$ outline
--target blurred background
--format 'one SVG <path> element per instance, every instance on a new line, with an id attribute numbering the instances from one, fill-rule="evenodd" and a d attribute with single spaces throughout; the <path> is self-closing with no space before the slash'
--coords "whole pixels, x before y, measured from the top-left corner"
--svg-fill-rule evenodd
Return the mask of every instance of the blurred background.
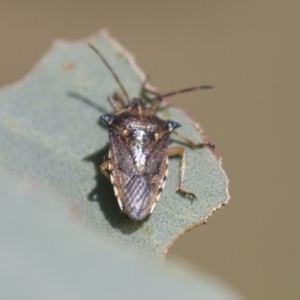
<path id="1" fill-rule="evenodd" d="M 76 41 L 105 28 L 130 51 L 134 54 L 139 65 L 150 76 L 150 83 L 163 92 L 167 92 L 200 84 L 211 84 L 215 86 L 214 90 L 194 92 L 172 98 L 170 102 L 182 107 L 200 122 L 206 136 L 215 143 L 223 159 L 223 166 L 230 180 L 230 190 L 231 199 L 228 205 L 215 213 L 206 226 L 201 226 L 180 238 L 170 250 L 168 258 L 178 257 L 226 282 L 249 299 L 299 299 L 300 291 L 300 217 L 300 199 L 299 194 L 300 165 L 298 155 L 300 151 L 299 134 L 300 38 L 300 1 L 170 1 L 99 0 L 73 1 L 68 0 L 52 1 L 37 0 L 17 1 L 0 1 L 0 86 L 12 83 L 21 78 L 33 67 L 50 46 L 53 40 L 60 38 Z"/>

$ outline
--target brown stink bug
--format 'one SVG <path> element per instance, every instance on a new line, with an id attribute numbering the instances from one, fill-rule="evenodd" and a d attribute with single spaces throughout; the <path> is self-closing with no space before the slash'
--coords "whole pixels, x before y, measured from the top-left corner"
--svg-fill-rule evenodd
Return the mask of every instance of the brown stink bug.
<path id="1" fill-rule="evenodd" d="M 181 156 L 180 175 L 176 191 L 185 196 L 196 198 L 194 194 L 186 191 L 182 187 L 185 163 L 185 151 L 183 147 L 174 147 L 168 148 L 171 133 L 176 134 L 180 138 L 189 146 L 193 148 L 199 148 L 207 146 L 213 148 L 214 144 L 208 143 L 196 144 L 174 131 L 181 124 L 170 120 L 166 121 L 161 119 L 156 116 L 156 112 L 163 98 L 177 94 L 187 92 L 198 89 L 204 89 L 211 88 L 211 86 L 199 86 L 181 90 L 161 95 L 146 88 L 142 87 L 145 91 L 155 95 L 149 105 L 146 100 L 138 98 L 129 99 L 127 92 L 116 74 L 100 52 L 94 46 L 89 45 L 98 55 L 110 71 L 120 87 L 125 97 L 118 99 L 111 97 L 107 97 L 114 111 L 114 114 L 107 114 L 100 117 L 108 126 L 108 130 L 110 145 L 108 156 L 104 156 L 104 161 L 100 167 L 101 172 L 111 181 L 121 211 L 127 214 L 132 220 L 139 221 L 143 219 L 152 213 L 163 189 L 167 178 L 168 168 L 168 156 Z"/>

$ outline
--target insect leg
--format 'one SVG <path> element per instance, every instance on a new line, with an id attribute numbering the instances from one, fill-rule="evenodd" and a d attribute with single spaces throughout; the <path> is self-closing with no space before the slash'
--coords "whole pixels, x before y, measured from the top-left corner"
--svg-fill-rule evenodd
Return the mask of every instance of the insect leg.
<path id="1" fill-rule="evenodd" d="M 209 142 L 199 143 L 197 144 L 190 140 L 184 136 L 180 134 L 176 131 L 171 132 L 181 139 L 190 147 L 194 149 L 195 148 L 199 148 L 208 147 L 212 149 L 216 148 L 214 144 Z"/>
<path id="2" fill-rule="evenodd" d="M 108 159 L 106 155 L 104 158 L 104 159 L 103 163 L 100 166 L 100 170 L 103 175 L 110 180 L 109 170 L 108 165 Z"/>
<path id="3" fill-rule="evenodd" d="M 126 98 L 124 98 L 124 95 L 125 94 L 116 92 L 113 96 L 109 96 L 108 99 L 108 100 L 113 108 L 115 113 L 117 114 L 121 112 L 123 108 L 127 106 L 128 104 Z M 121 107 L 120 105 L 121 103 Z"/>
<path id="4" fill-rule="evenodd" d="M 151 91 L 147 89 L 146 91 L 147 91 L 151 93 L 156 95 L 156 97 L 153 101 L 152 105 L 150 109 L 152 113 L 155 113 L 160 105 L 163 99 L 160 94 L 153 91 L 150 92 Z"/>
<path id="5" fill-rule="evenodd" d="M 152 104 L 151 109 L 150 107 L 152 113 L 155 113 L 159 106 L 162 100 L 161 94 L 157 92 L 152 89 L 148 88 L 147 85 L 149 79 L 149 75 L 146 75 L 146 77 L 142 84 L 141 89 L 141 95 L 145 95 L 143 96 L 147 98 L 147 100 L 152 100 Z M 146 93 L 151 94 L 155 96 L 155 98 L 150 99 L 152 98 L 147 97 Z"/>
<path id="6" fill-rule="evenodd" d="M 161 96 L 160 98 L 160 93 L 157 92 L 153 90 L 146 87 L 148 80 L 148 74 L 146 78 L 144 81 L 143 81 L 141 89 L 141 94 L 145 96 L 148 99 L 147 94 L 146 96 L 145 93 L 145 92 L 151 94 L 155 96 L 154 101 L 153 99 L 149 99 L 149 100 L 153 100 L 151 108 L 150 108 L 152 113 L 155 113 L 159 106 L 162 100 Z"/>
<path id="7" fill-rule="evenodd" d="M 113 109 L 116 114 L 120 112 L 121 108 L 119 106 L 116 101 L 117 100 L 112 97 L 110 96 L 109 95 L 108 100 L 109 102 L 113 108 Z"/>
<path id="8" fill-rule="evenodd" d="M 123 92 L 122 91 L 119 91 L 115 92 L 113 97 L 115 98 L 114 100 L 120 103 L 121 103 L 121 107 L 123 108 L 128 105 L 127 99 L 126 98 Z"/>
<path id="9" fill-rule="evenodd" d="M 180 175 L 176 190 L 177 190 L 177 192 L 184 196 L 187 196 L 193 199 L 197 197 L 192 193 L 186 191 L 182 189 L 183 177 L 184 177 L 185 161 L 185 149 L 182 147 L 173 147 L 168 149 L 168 155 L 169 157 L 176 156 L 181 156 L 180 165 Z"/>

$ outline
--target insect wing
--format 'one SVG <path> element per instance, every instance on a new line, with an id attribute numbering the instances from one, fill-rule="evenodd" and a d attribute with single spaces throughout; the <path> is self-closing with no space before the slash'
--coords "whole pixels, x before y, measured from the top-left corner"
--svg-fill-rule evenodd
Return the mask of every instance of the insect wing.
<path id="1" fill-rule="evenodd" d="M 115 193 L 121 209 L 133 220 L 141 220 L 150 214 L 153 206 L 158 199 L 164 183 L 166 173 L 167 155 L 167 147 L 169 140 L 169 136 L 168 134 L 161 138 L 154 149 L 149 155 L 143 174 L 139 174 L 135 165 L 131 151 L 121 138 L 119 132 L 113 128 L 109 128 L 110 146 L 110 173 L 111 181 L 114 186 Z"/>

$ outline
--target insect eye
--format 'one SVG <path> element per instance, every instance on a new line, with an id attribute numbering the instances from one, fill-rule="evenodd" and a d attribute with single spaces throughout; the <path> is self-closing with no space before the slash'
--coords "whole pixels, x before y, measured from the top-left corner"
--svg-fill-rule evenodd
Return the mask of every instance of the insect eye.
<path id="1" fill-rule="evenodd" d="M 106 115 L 102 115 L 100 118 L 101 120 L 105 122 L 105 123 L 109 125 L 112 124 L 113 120 L 114 120 L 114 116 L 112 115 L 108 115 L 108 114 Z"/>
<path id="2" fill-rule="evenodd" d="M 177 128 L 181 126 L 182 125 L 174 121 L 168 121 L 167 120 L 168 128 L 170 132 Z"/>

